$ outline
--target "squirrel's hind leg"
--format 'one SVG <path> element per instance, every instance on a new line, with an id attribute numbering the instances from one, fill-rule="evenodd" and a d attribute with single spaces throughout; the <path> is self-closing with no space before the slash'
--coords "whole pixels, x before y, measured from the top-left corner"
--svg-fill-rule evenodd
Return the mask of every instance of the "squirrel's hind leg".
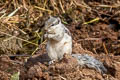
<path id="1" fill-rule="evenodd" d="M 55 59 L 48 62 L 49 66 L 50 65 L 54 63 L 55 61 Z"/>

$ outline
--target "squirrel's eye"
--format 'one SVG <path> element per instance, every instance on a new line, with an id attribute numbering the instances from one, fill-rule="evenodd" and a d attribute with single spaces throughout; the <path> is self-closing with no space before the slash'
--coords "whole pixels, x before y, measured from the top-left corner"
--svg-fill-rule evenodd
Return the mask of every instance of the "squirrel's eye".
<path id="1" fill-rule="evenodd" d="M 54 26 L 54 24 L 50 25 L 53 26 Z"/>

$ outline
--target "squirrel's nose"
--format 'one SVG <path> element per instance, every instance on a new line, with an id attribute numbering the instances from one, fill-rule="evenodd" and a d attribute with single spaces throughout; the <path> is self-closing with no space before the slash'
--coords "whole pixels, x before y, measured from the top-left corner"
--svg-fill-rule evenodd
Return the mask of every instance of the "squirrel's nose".
<path id="1" fill-rule="evenodd" d="M 45 32 L 49 31 L 45 29 L 44 29 Z"/>
<path id="2" fill-rule="evenodd" d="M 44 28 L 44 31 L 47 32 L 49 30 L 46 28 Z"/>

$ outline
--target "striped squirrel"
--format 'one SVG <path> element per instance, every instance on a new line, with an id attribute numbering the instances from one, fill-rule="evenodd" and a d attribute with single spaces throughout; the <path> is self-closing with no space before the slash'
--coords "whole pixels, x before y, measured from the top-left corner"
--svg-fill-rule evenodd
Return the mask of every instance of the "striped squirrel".
<path id="1" fill-rule="evenodd" d="M 70 31 L 64 26 L 66 25 L 63 25 L 60 18 L 59 17 L 55 18 L 57 17 L 53 17 L 49 16 L 51 17 L 45 22 L 44 32 L 45 31 L 44 37 L 48 39 L 46 48 L 47 52 L 48 55 L 51 60 L 50 62 L 55 61 L 53 60 L 58 60 L 62 59 L 64 54 L 67 53 L 65 54 L 69 54 L 73 57 L 77 59 L 79 65 L 82 66 L 87 66 L 89 68 L 93 68 L 97 70 L 98 71 L 103 74 L 107 72 L 107 70 L 101 62 L 97 60 L 93 57 L 86 54 L 72 54 L 72 39 Z"/>

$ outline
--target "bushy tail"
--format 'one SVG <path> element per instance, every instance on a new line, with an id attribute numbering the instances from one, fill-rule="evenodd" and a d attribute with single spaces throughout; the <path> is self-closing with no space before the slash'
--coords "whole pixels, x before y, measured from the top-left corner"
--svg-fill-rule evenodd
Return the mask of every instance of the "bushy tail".
<path id="1" fill-rule="evenodd" d="M 101 73 L 103 74 L 108 72 L 107 71 L 107 70 L 102 63 L 103 62 L 101 62 L 97 60 L 93 57 L 86 54 L 72 54 L 73 57 L 77 58 L 78 62 L 79 65 L 82 66 L 87 66 L 89 68 L 93 68 L 97 70 Z"/>

